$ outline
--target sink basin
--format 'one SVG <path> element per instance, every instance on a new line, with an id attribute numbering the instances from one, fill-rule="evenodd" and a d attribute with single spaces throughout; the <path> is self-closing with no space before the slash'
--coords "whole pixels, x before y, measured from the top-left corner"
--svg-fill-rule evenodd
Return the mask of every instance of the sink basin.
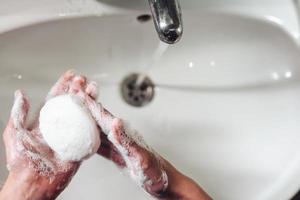
<path id="1" fill-rule="evenodd" d="M 100 101 L 110 110 L 117 115 L 128 120 L 144 137 L 149 144 L 184 173 L 198 182 L 214 199 L 231 200 L 286 200 L 292 197 L 300 187 L 300 144 L 300 113 L 299 48 L 296 39 L 280 25 L 268 19 L 242 15 L 237 13 L 207 11 L 203 12 L 185 11 L 184 16 L 184 36 L 178 44 L 173 46 L 165 46 L 159 42 L 151 21 L 140 23 L 135 19 L 140 13 L 135 11 L 122 15 L 116 15 L 70 18 L 49 21 L 19 28 L 0 34 L 0 127 L 3 131 L 8 118 L 13 99 L 13 91 L 18 88 L 26 90 L 36 108 L 40 105 L 49 88 L 64 71 L 73 68 L 97 81 L 100 86 Z M 60 195 L 59 199 L 66 200 L 92 199 L 96 196 L 111 200 L 128 199 L 137 200 L 150 198 L 111 163 L 98 156 L 94 156 L 83 164 L 68 188 Z M 120 82 L 131 72 L 143 73 L 150 77 L 156 86 L 154 100 L 145 107 L 135 108 L 125 103 L 120 94 Z M 0 145 L 0 181 L 4 181 L 7 175 L 3 145 Z"/>

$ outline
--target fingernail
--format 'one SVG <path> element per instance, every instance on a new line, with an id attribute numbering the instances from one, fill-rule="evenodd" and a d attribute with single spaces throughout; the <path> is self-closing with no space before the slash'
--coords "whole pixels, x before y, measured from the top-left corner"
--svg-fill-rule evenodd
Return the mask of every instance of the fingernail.
<path id="1" fill-rule="evenodd" d="M 80 76 L 76 76 L 74 79 L 74 81 L 81 85 L 84 85 L 86 82 L 86 77 L 82 75 L 78 75 Z"/>

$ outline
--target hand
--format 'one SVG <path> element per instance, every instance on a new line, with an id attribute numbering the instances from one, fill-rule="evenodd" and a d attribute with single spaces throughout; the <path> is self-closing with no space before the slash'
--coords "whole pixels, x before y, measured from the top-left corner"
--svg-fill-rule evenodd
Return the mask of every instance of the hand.
<path id="1" fill-rule="evenodd" d="M 15 101 L 11 112 L 11 116 L 3 135 L 6 150 L 7 166 L 10 172 L 8 179 L 0 194 L 0 199 L 26 199 L 25 197 L 32 200 L 47 199 L 55 199 L 68 184 L 76 172 L 80 165 L 80 162 L 70 162 L 60 160 L 44 141 L 39 131 L 38 124 L 38 117 L 32 125 L 28 126 L 25 124 L 28 120 L 28 114 L 30 105 L 28 100 L 21 91 L 16 91 L 15 96 Z M 51 90 L 47 98 L 49 99 L 56 96 L 64 94 L 73 94 L 77 95 L 79 90 L 84 83 L 82 78 L 70 71 L 63 75 Z"/>
<path id="2" fill-rule="evenodd" d="M 113 115 L 108 113 L 108 111 L 104 111 L 102 119 L 106 117 L 111 118 L 111 129 L 109 133 L 105 134 L 101 133 L 102 144 L 98 152 L 101 155 L 111 160 L 121 168 L 124 168 L 128 170 L 132 178 L 137 181 L 140 186 L 145 189 L 145 191 L 157 199 L 168 200 L 211 200 L 211 198 L 201 189 L 199 185 L 191 179 L 185 176 L 175 169 L 170 163 L 160 156 L 148 146 L 147 146 L 143 140 L 134 130 L 130 130 L 124 122 L 117 118 L 113 118 Z"/>
<path id="3" fill-rule="evenodd" d="M 101 146 L 98 151 L 99 154 L 111 160 L 121 168 L 127 168 L 133 179 L 134 179 L 149 193 L 155 196 L 159 196 L 167 190 L 168 182 L 168 177 L 164 168 L 164 161 L 148 147 L 143 143 L 142 145 L 142 139 L 137 140 L 128 133 L 122 120 L 115 117 L 105 109 L 99 103 L 95 102 L 98 95 L 97 85 L 93 82 L 88 83 L 84 76 L 76 76 L 67 72 L 56 84 L 48 96 L 48 98 L 52 98 L 54 96 L 61 95 L 64 91 L 68 91 L 77 95 L 80 97 L 89 109 L 100 127 Z"/>
<path id="4" fill-rule="evenodd" d="M 100 129 L 101 145 L 98 151 L 99 154 L 112 161 L 119 167 L 127 170 L 131 176 L 146 192 L 159 199 L 175 200 L 173 199 L 210 200 L 209 196 L 192 180 L 179 172 L 169 163 L 152 150 L 143 140 L 141 136 L 138 135 L 136 131 L 129 128 L 127 124 L 120 119 L 116 117 L 107 110 L 100 104 L 96 102 L 97 94 L 97 87 L 95 83 L 88 83 L 85 77 L 80 77 L 82 84 L 77 91 L 80 97 L 81 96 L 97 122 Z"/>

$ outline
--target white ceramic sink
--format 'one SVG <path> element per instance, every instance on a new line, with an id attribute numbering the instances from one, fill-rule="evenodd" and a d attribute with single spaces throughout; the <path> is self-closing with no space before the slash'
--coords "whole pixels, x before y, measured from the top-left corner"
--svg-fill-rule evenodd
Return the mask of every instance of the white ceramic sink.
<path id="1" fill-rule="evenodd" d="M 231 200 L 287 200 L 295 194 L 300 187 L 300 116 L 299 47 L 293 34 L 270 18 L 207 10 L 199 12 L 188 10 L 184 12 L 184 34 L 182 40 L 176 45 L 168 47 L 160 58 L 152 59 L 159 43 L 151 21 L 141 24 L 135 20 L 141 12 L 131 12 L 121 15 L 111 15 L 99 17 L 83 17 L 50 21 L 11 30 L 0 35 L 0 127 L 2 131 L 5 126 L 13 99 L 13 91 L 18 88 L 25 89 L 37 108 L 41 103 L 47 91 L 60 75 L 69 68 L 73 68 L 95 80 L 100 84 L 100 100 L 112 112 L 126 119 L 143 134 L 147 142 L 180 170 L 197 181 L 214 199 Z M 94 156 L 83 165 L 68 188 L 58 199 L 65 200 L 100 199 L 118 200 L 123 199 L 137 200 L 150 198 L 111 163 L 98 156 Z M 119 84 L 130 72 L 141 72 L 147 74 L 157 86 L 153 102 L 143 108 L 135 108 L 126 104 L 120 96 Z M 6 174 L 3 144 L 1 148 L 0 163 L 0 180 L 4 182 Z"/>

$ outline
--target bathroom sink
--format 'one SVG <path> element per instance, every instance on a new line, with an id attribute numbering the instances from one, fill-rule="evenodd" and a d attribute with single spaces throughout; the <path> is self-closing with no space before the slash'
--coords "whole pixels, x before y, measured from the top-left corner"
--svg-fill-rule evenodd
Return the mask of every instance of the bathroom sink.
<path id="1" fill-rule="evenodd" d="M 119 15 L 91 16 L 50 20 L 13 29 L 0 34 L 0 127 L 2 131 L 7 122 L 13 99 L 13 90 L 20 88 L 26 91 L 36 108 L 41 105 L 48 90 L 61 74 L 68 69 L 72 68 L 98 82 L 100 86 L 100 101 L 115 114 L 129 121 L 144 137 L 147 142 L 181 171 L 195 180 L 215 199 L 230 200 L 286 200 L 292 197 L 300 187 L 300 96 L 299 45 L 294 35 L 270 18 L 249 16 L 236 13 L 208 10 L 201 12 L 187 10 L 184 14 L 184 35 L 177 45 L 168 46 L 159 42 L 151 20 L 141 22 L 136 19 L 142 12 L 134 11 Z M 127 199 L 137 200 L 150 198 L 123 173 L 112 164 L 99 156 L 94 156 L 83 164 L 68 188 L 58 198 L 64 200 L 95 199 L 95 197 L 112 200 Z M 147 106 L 135 107 L 127 104 L 120 93 L 120 84 L 125 77 L 132 73 L 138 73 L 149 76 L 155 86 L 155 94 L 153 99 Z M 4 181 L 7 174 L 3 146 L 0 144 L 0 181 Z"/>

